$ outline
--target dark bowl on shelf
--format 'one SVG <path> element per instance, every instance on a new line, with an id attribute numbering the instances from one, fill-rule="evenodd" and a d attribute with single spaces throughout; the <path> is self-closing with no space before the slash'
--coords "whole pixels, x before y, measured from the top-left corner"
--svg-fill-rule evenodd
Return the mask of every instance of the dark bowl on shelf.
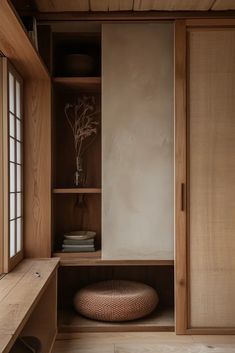
<path id="1" fill-rule="evenodd" d="M 89 76 L 93 74 L 94 73 L 95 65 L 95 61 L 93 57 L 89 55 L 85 54 L 69 54 L 65 56 L 64 61 L 64 67 L 66 75 L 71 76 Z"/>

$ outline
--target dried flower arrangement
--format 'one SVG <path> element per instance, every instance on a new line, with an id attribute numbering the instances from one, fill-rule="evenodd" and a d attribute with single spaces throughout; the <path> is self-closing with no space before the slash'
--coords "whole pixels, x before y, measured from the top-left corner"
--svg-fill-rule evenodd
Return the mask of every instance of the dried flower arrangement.
<path id="1" fill-rule="evenodd" d="M 84 153 L 94 140 L 97 134 L 97 127 L 100 123 L 94 117 L 100 112 L 96 108 L 96 102 L 94 96 L 87 96 L 83 95 L 85 96 L 78 97 L 77 103 L 73 104 L 69 103 L 65 105 L 64 111 L 68 122 L 73 134 L 74 143 L 76 159 L 76 170 L 74 176 L 74 182 L 76 187 L 85 187 L 86 183 L 86 173 L 83 169 L 82 157 Z M 87 138 L 93 136 L 92 140 Z"/>

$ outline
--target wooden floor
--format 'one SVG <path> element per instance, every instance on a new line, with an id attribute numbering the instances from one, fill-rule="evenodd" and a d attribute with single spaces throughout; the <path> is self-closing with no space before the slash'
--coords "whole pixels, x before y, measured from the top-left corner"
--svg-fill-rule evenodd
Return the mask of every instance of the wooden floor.
<path id="1" fill-rule="evenodd" d="M 177 336 L 173 333 L 167 332 L 147 333 L 141 332 L 143 333 L 84 333 L 74 334 L 73 339 L 65 339 L 69 337 L 61 333 L 56 342 L 52 353 L 235 353 L 235 336 Z"/>

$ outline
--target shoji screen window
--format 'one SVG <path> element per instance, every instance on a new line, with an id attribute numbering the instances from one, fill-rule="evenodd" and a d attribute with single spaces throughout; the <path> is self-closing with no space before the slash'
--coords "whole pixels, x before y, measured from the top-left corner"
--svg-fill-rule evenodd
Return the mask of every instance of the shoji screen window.
<path id="1" fill-rule="evenodd" d="M 4 171 L 4 271 L 6 272 L 12 269 L 23 257 L 23 206 L 23 160 L 22 156 L 23 144 L 23 133 L 22 99 L 23 83 L 20 76 L 6 58 L 3 58 L 3 136 L 4 144 L 3 149 L 4 163 L 3 167 Z"/>

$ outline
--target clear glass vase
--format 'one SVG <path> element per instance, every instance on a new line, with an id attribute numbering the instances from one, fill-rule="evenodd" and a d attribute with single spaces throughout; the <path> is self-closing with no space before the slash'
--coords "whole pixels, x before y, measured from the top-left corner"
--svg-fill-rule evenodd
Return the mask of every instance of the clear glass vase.
<path id="1" fill-rule="evenodd" d="M 76 170 L 74 174 L 74 183 L 76 187 L 85 187 L 86 181 L 86 176 L 83 167 L 82 159 L 80 157 L 76 157 Z"/>

